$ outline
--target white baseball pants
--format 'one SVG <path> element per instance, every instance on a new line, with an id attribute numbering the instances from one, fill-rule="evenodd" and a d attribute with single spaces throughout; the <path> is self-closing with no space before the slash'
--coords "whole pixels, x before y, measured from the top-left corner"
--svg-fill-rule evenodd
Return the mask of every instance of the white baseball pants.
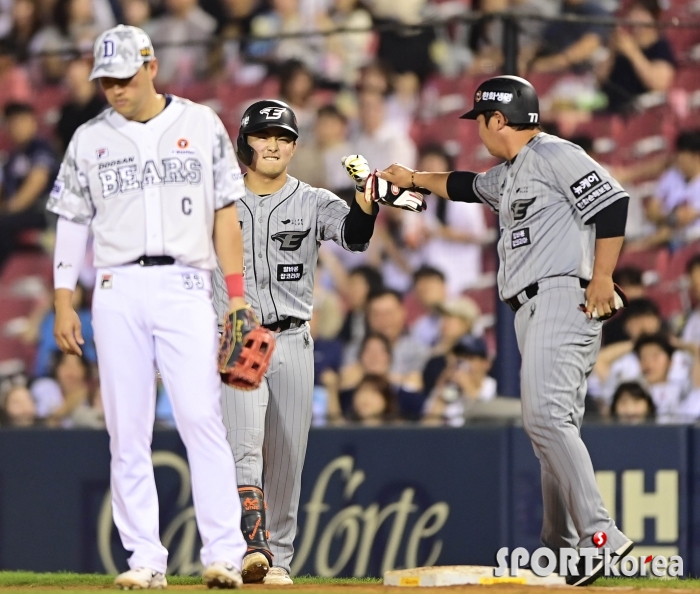
<path id="1" fill-rule="evenodd" d="M 240 530 L 241 507 L 237 490 L 235 465 L 222 420 L 220 379 L 216 367 L 218 343 L 217 323 L 211 300 L 211 272 L 176 264 L 144 267 L 137 264 L 98 270 L 93 302 L 93 321 L 106 423 L 110 438 L 112 503 L 114 520 L 125 548 L 132 553 L 128 563 L 131 568 L 146 567 L 165 573 L 167 565 L 167 551 L 160 542 L 158 501 L 151 457 L 151 445 L 156 403 L 156 366 L 171 399 L 178 430 L 187 450 L 191 474 L 195 515 L 202 540 L 201 561 L 205 566 L 215 561 L 226 561 L 240 569 L 246 545 Z"/>

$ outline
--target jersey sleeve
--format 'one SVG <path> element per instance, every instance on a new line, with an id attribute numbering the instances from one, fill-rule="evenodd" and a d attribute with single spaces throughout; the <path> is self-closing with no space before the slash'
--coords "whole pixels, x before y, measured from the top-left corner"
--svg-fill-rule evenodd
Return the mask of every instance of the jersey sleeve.
<path id="1" fill-rule="evenodd" d="M 94 204 L 92 200 L 87 173 L 81 169 L 77 153 L 79 134 L 75 133 L 67 149 L 56 179 L 53 185 L 46 208 L 50 211 L 69 220 L 80 224 L 89 225 L 94 215 Z"/>
<path id="2" fill-rule="evenodd" d="M 219 117 L 212 111 L 211 113 L 214 125 L 213 169 L 214 191 L 215 208 L 218 210 L 229 205 L 245 196 L 245 187 L 242 174 L 229 135 Z"/>
<path id="3" fill-rule="evenodd" d="M 552 177 L 554 187 L 559 188 L 574 206 L 584 222 L 589 222 L 598 212 L 624 196 L 629 195 L 609 173 L 578 146 L 568 143 L 558 143 L 543 146 L 541 155 L 547 163 L 549 170 L 548 174 Z"/>
<path id="4" fill-rule="evenodd" d="M 495 212 L 498 213 L 499 209 L 501 178 L 505 165 L 500 164 L 485 172 L 477 174 L 473 182 L 473 189 L 478 198 L 488 206 Z"/>
<path id="5" fill-rule="evenodd" d="M 348 251 L 357 251 L 361 252 L 366 250 L 369 244 L 357 245 L 348 245 L 344 239 L 344 228 L 350 209 L 346 202 L 328 190 L 322 189 L 313 189 L 317 194 L 317 241 L 331 240 Z"/>

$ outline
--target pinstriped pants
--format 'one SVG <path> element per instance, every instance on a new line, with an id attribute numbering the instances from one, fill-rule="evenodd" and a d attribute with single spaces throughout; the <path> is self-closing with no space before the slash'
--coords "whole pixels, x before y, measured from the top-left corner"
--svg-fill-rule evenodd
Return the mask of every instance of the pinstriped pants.
<path id="1" fill-rule="evenodd" d="M 520 308 L 514 318 L 518 346 L 522 356 L 521 393 L 524 429 L 530 438 L 541 465 L 543 500 L 543 527 L 541 537 L 544 545 L 556 550 L 562 547 L 593 547 L 591 537 L 598 531 L 606 532 L 608 540 L 607 548 L 617 549 L 627 540 L 616 527 L 605 508 L 595 478 L 593 466 L 587 449 L 580 436 L 586 390 L 586 378 L 590 374 L 599 352 L 602 327 L 601 321 L 591 320 L 578 307 L 585 302 L 585 293 L 575 277 L 557 277 L 540 281 L 538 294 Z"/>
<path id="2" fill-rule="evenodd" d="M 270 533 L 270 543 L 274 566 L 281 567 L 289 572 L 294 550 L 293 543 L 296 534 L 302 472 L 312 415 L 313 383 L 313 343 L 308 324 L 276 334 L 276 347 L 264 383 L 255 391 L 238 391 L 223 384 L 222 403 L 224 423 L 228 431 L 228 438 L 235 458 L 238 485 L 250 485 L 263 488 L 267 505 L 267 528 Z"/>

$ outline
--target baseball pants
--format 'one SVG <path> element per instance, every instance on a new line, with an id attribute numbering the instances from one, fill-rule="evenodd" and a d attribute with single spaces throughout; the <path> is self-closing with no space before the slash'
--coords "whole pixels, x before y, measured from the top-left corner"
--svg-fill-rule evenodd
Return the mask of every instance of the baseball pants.
<path id="1" fill-rule="evenodd" d="M 608 540 L 605 546 L 615 551 L 628 540 L 616 527 L 605 508 L 596 481 L 590 456 L 580 436 L 586 390 L 586 379 L 594 365 L 600 346 L 602 322 L 589 319 L 578 307 L 585 302 L 585 293 L 576 277 L 554 277 L 540 281 L 538 294 L 523 305 L 516 314 L 515 325 L 518 344 L 522 356 L 521 395 L 524 428 L 531 440 L 541 464 L 544 517 L 542 535 L 543 544 L 555 550 L 564 547 L 593 547 L 592 536 L 599 531 L 605 532 Z"/>
<path id="2" fill-rule="evenodd" d="M 274 557 L 273 564 L 289 572 L 294 550 L 293 544 L 296 533 L 302 473 L 312 415 L 313 385 L 313 343 L 307 323 L 299 327 L 275 334 L 276 347 L 264 382 L 255 391 L 240 391 L 223 385 L 223 402 L 224 422 L 228 430 L 228 438 L 235 457 L 238 484 L 255 486 L 263 489 L 267 506 L 267 528 L 270 533 L 269 543 Z"/>
<path id="3" fill-rule="evenodd" d="M 165 573 L 167 565 L 167 551 L 161 543 L 159 533 L 159 508 L 151 456 L 151 445 L 156 403 L 156 365 L 171 399 L 178 431 L 187 449 L 192 481 L 192 492 L 197 523 L 202 540 L 201 561 L 205 566 L 215 561 L 229 562 L 240 568 L 246 545 L 240 530 L 241 509 L 237 489 L 234 464 L 221 416 L 219 375 L 216 368 L 218 345 L 217 323 L 211 300 L 211 275 L 208 271 L 177 265 L 144 267 L 131 265 L 98 270 L 93 306 L 93 323 L 100 370 L 100 384 L 107 428 L 110 436 L 112 504 L 114 520 L 125 548 L 133 553 L 128 560 L 131 568 L 146 567 Z"/>

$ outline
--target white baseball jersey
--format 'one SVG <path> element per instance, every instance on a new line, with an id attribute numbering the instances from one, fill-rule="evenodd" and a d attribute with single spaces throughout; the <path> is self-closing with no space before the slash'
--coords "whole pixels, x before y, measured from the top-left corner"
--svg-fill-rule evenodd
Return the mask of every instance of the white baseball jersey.
<path id="1" fill-rule="evenodd" d="M 47 208 L 58 215 L 81 224 L 91 224 L 95 239 L 95 266 L 99 268 L 127 264 L 142 256 L 170 256 L 182 264 L 207 270 L 215 270 L 217 263 L 212 237 L 215 211 L 245 196 L 245 187 L 229 136 L 220 120 L 210 108 L 173 96 L 166 108 L 155 117 L 144 123 L 127 120 L 112 109 L 107 110 L 78 129 L 71 140 L 52 191 Z"/>

